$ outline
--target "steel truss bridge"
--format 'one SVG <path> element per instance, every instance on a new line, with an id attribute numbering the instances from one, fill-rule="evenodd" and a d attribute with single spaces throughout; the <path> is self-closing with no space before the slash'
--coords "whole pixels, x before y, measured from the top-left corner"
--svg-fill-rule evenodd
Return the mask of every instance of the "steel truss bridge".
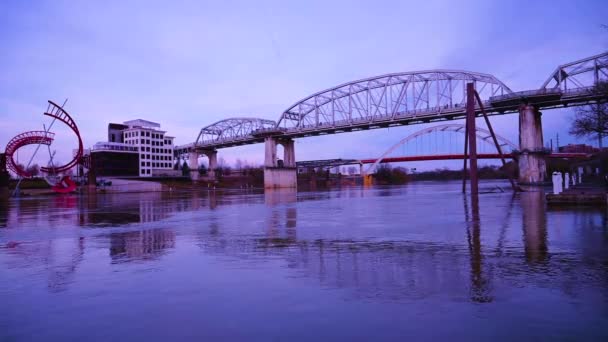
<path id="1" fill-rule="evenodd" d="M 599 82 L 608 81 L 608 52 L 558 66 L 539 89 L 515 92 L 494 76 L 476 72 L 456 70 L 434 70 L 396 73 L 367 78 L 346 83 L 313 94 L 295 103 L 282 112 L 278 121 L 255 118 L 231 118 L 222 120 L 202 128 L 195 142 L 177 147 L 177 154 L 193 151 L 204 151 L 262 142 L 267 136 L 293 138 L 350 132 L 370 129 L 457 119 L 465 117 L 466 84 L 472 82 L 480 96 L 488 114 L 503 114 L 517 112 L 521 104 L 531 104 L 543 109 L 585 104 L 608 100 L 608 94 L 595 92 L 593 87 Z"/>

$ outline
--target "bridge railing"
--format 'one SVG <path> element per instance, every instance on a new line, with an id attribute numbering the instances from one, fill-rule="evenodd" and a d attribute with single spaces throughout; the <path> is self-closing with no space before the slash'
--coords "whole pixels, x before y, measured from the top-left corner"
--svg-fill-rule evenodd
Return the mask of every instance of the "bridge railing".
<path id="1" fill-rule="evenodd" d="M 585 87 L 570 89 L 565 90 L 563 93 L 565 97 L 570 97 L 574 96 L 581 95 L 593 94 L 595 91 L 595 87 L 591 86 L 587 86 L 589 87 Z"/>
<path id="2" fill-rule="evenodd" d="M 548 95 L 563 95 L 561 89 L 550 88 L 548 89 L 543 88 L 541 89 L 516 92 L 508 94 L 501 95 L 490 97 L 489 102 L 498 102 L 513 99 L 517 99 L 523 97 L 545 96 Z"/>

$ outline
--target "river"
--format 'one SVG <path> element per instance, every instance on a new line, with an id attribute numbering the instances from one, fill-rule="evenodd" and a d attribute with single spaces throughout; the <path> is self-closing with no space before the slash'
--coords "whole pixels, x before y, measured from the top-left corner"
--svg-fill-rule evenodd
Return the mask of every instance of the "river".
<path id="1" fill-rule="evenodd" d="M 183 192 L 142 193 L 24 198 L 0 203 L 0 341 L 62 340 L 67 341 L 268 340 L 503 340 L 608 340 L 608 216 L 605 209 L 552 209 L 545 206 L 543 192 L 479 194 L 479 202 L 461 194 L 459 182 L 417 182 L 398 187 L 352 188 L 312 192 Z M 498 185 L 508 189 L 506 182 L 483 182 L 482 191 Z"/>

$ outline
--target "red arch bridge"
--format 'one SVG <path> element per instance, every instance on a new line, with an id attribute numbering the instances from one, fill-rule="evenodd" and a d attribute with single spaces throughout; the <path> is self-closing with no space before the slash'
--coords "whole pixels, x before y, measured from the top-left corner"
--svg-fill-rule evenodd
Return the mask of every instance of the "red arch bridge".
<path id="1" fill-rule="evenodd" d="M 521 91 L 514 91 L 496 77 L 490 74 L 459 70 L 434 70 L 392 73 L 349 82 L 315 93 L 296 102 L 281 113 L 277 121 L 252 117 L 228 118 L 203 127 L 193 143 L 179 146 L 176 152 L 177 156 L 187 156 L 192 167 L 198 167 L 198 158 L 203 155 L 209 158 L 209 176 L 214 178 L 214 170 L 217 166 L 217 149 L 256 143 L 265 143 L 265 187 L 296 187 L 296 168 L 294 139 L 313 136 L 342 133 L 371 129 L 458 119 L 465 118 L 467 99 L 467 84 L 472 84 L 480 99 L 474 106 L 475 115 L 480 115 L 482 106 L 489 115 L 519 113 L 519 123 L 520 145 L 516 148 L 524 153 L 519 160 L 520 168 L 520 178 L 527 182 L 542 182 L 545 156 L 540 110 L 608 101 L 608 93 L 598 90 L 597 84 L 608 82 L 608 51 L 600 54 L 557 66 L 539 88 Z M 281 166 L 277 157 L 277 144 L 285 147 Z M 195 172 L 191 177 L 198 177 Z"/>
<path id="2" fill-rule="evenodd" d="M 430 127 L 420 130 L 398 141 L 380 156 L 376 158 L 358 159 L 334 159 L 303 161 L 295 163 L 300 170 L 312 168 L 331 168 L 348 165 L 357 165 L 372 164 L 362 173 L 371 174 L 379 164 L 388 163 L 445 160 L 464 160 L 465 156 L 462 151 L 456 151 L 464 146 L 460 141 L 464 139 L 465 125 L 459 124 L 444 124 Z M 482 152 L 477 154 L 477 159 L 501 159 L 501 154 L 497 152 L 489 131 L 478 127 L 476 131 L 478 145 L 477 149 Z M 529 151 L 519 151 L 516 144 L 497 134 L 496 136 L 504 158 L 517 159 L 522 153 L 526 153 Z M 566 153 L 552 152 L 549 148 L 541 151 L 546 158 L 585 159 L 591 156 L 587 153 Z"/>

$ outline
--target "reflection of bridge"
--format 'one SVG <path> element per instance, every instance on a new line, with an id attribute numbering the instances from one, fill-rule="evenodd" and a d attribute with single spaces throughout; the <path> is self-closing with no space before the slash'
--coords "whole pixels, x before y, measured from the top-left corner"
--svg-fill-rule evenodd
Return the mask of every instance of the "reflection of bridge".
<path id="1" fill-rule="evenodd" d="M 389 74 L 350 82 L 316 93 L 297 102 L 284 111 L 277 122 L 254 118 L 237 118 L 223 120 L 202 128 L 195 142 L 178 148 L 180 154 L 189 153 L 191 167 L 198 167 L 197 159 L 202 154 L 209 156 L 211 175 L 216 167 L 217 149 L 247 144 L 265 142 L 265 187 L 295 187 L 295 161 L 294 138 L 348 132 L 378 128 L 463 118 L 465 114 L 466 94 L 466 84 L 472 83 L 483 101 L 483 105 L 489 114 L 520 113 L 520 150 L 527 150 L 531 154 L 520 160 L 521 177 L 527 181 L 542 182 L 543 156 L 534 155 L 535 151 L 543 148 L 542 129 L 539 109 L 578 105 L 607 100 L 608 95 L 594 91 L 596 83 L 608 80 L 608 52 L 559 66 L 539 89 L 518 92 L 514 92 L 494 76 L 475 72 L 451 70 L 438 70 Z M 277 145 L 284 145 L 284 165 L 280 165 L 277 158 Z"/>
<path id="2" fill-rule="evenodd" d="M 499 205 L 483 204 L 481 209 L 475 207 L 470 197 L 463 197 L 463 202 L 446 199 L 442 196 L 432 198 L 436 204 L 454 215 L 461 215 L 465 224 L 461 230 L 450 230 L 449 236 L 426 235 L 408 240 L 374 239 L 364 238 L 351 231 L 342 238 L 334 238 L 331 232 L 314 235 L 315 224 L 310 221 L 318 205 L 330 202 L 340 208 L 345 203 L 369 204 L 368 197 L 377 199 L 394 195 L 399 201 L 398 189 L 383 189 L 368 191 L 350 189 L 346 191 L 316 193 L 268 192 L 262 196 L 218 196 L 215 192 L 161 193 L 143 193 L 102 196 L 92 202 L 74 197 L 74 203 L 60 199 L 51 203 L 52 209 L 61 214 L 49 216 L 47 211 L 39 209 L 39 200 L 22 201 L 8 210 L 29 212 L 31 216 L 15 214 L 11 227 L 24 227 L 33 221 L 42 220 L 68 227 L 76 224 L 91 228 L 101 225 L 121 226 L 121 229 L 87 229 L 62 237 L 56 246 L 44 240 L 21 244 L 2 250 L 9 269 L 40 264 L 49 275 L 49 286 L 56 290 L 67 289 L 82 269 L 81 261 L 98 258 L 100 248 L 108 248 L 110 259 L 101 258 L 112 263 L 152 261 L 168 257 L 168 250 L 187 247 L 193 240 L 206 255 L 228 257 L 231 264 L 233 260 L 246 262 L 248 269 L 264 263 L 282 263 L 277 267 L 287 269 L 291 276 L 313 279 L 321 286 L 348 290 L 349 295 L 374 301 L 405 301 L 439 294 L 476 302 L 486 302 L 508 294 L 499 287 L 520 288 L 522 284 L 547 287 L 573 297 L 592 289 L 605 288 L 606 273 L 600 262 L 605 259 L 605 239 L 597 239 L 592 229 L 579 229 L 574 236 L 552 235 L 542 192 L 526 192 L 519 195 L 521 206 L 513 205 L 515 200 L 509 197 L 494 198 Z M 583 248 L 580 254 L 565 253 L 559 248 L 551 249 L 553 239 L 571 239 L 592 248 Z M 580 222 L 586 222 L 585 228 L 593 228 L 597 213 L 591 211 L 580 212 Z M 368 206 L 367 218 L 386 213 L 386 206 Z M 194 230 L 176 228 L 183 220 L 199 223 Z M 336 214 L 357 222 L 351 211 L 336 210 Z M 113 217 L 117 212 L 127 214 L 118 223 Z M 128 223 L 153 222 L 158 224 L 123 226 Z M 247 210 L 250 220 L 241 220 L 242 213 Z M 427 225 L 435 221 L 423 219 L 417 223 Z M 176 221 L 167 218 L 187 214 Z M 0 207 L 0 228 L 4 212 Z M 79 217 L 69 214 L 77 208 Z M 549 272 L 554 281 L 546 282 Z M 580 283 L 581 278 L 593 280 Z"/>

